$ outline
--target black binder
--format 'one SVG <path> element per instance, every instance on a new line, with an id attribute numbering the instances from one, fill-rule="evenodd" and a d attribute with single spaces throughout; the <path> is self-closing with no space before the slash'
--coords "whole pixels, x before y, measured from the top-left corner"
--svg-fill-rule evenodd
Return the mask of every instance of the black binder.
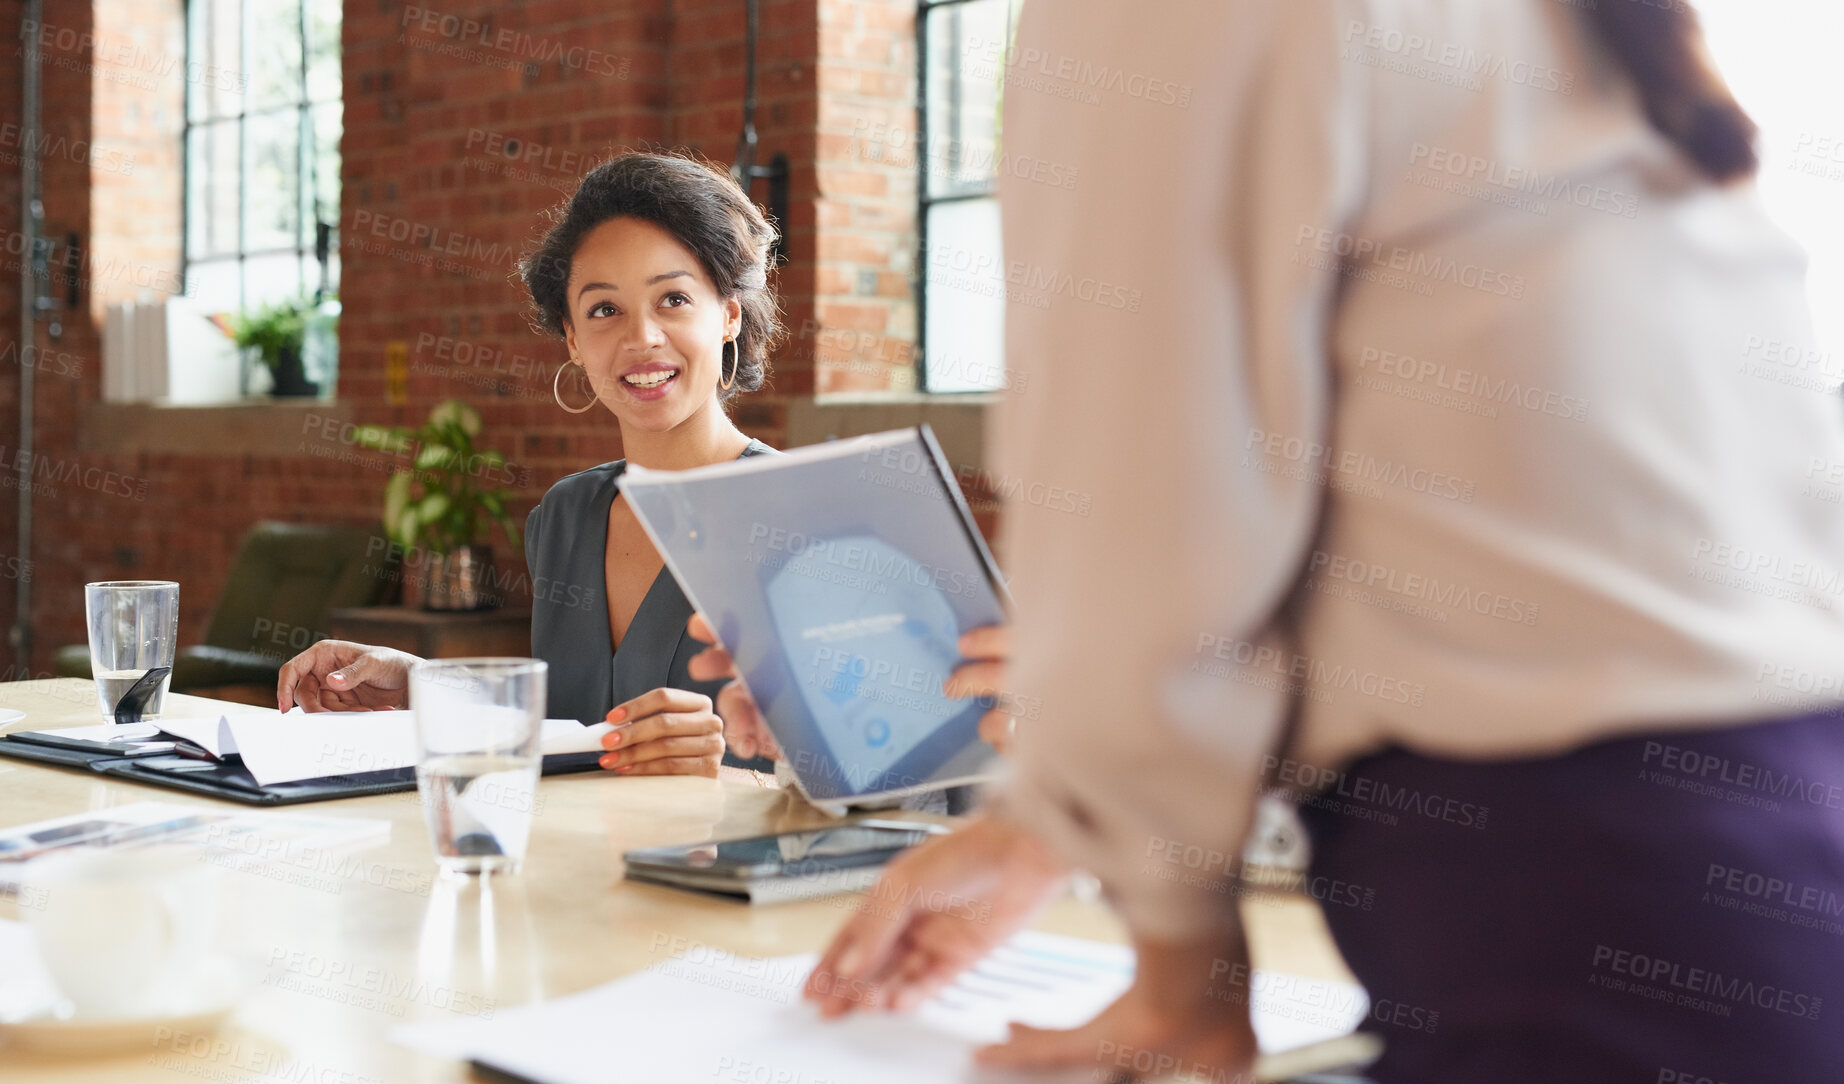
<path id="1" fill-rule="evenodd" d="M 414 767 L 260 785 L 235 753 L 219 761 L 172 755 L 121 756 L 113 753 L 78 750 L 36 740 L 37 732 L 18 732 L 0 738 L 0 757 L 90 770 L 120 779 L 257 806 L 274 806 L 416 790 Z M 542 758 L 541 774 L 550 775 L 598 770 L 599 752 L 553 754 Z"/>

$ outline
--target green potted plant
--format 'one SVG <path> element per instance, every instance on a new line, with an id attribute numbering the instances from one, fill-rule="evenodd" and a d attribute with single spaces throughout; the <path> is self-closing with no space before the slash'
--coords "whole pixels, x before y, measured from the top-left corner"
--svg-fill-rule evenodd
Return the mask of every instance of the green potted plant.
<path id="1" fill-rule="evenodd" d="M 478 411 L 458 399 L 437 404 L 421 428 L 361 426 L 356 439 L 361 446 L 413 457 L 411 468 L 395 470 L 385 487 L 382 518 L 387 535 L 403 552 L 405 603 L 433 610 L 471 610 L 496 608 L 502 600 L 490 590 L 493 552 L 482 540 L 491 523 L 500 523 L 515 548 L 521 544 L 517 528 L 507 511 L 513 477 L 503 453 L 474 445 L 483 425 Z"/>
<path id="2" fill-rule="evenodd" d="M 253 351 L 273 375 L 271 394 L 278 397 L 313 396 L 318 394 L 318 386 L 307 379 L 303 363 L 303 345 L 311 306 L 299 301 L 282 301 L 238 314 L 231 322 L 231 333 L 237 345 L 247 351 Z"/>

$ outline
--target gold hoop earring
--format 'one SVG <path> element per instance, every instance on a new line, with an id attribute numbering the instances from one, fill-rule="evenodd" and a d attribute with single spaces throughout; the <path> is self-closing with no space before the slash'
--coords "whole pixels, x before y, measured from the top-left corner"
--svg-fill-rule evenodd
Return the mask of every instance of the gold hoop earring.
<path id="1" fill-rule="evenodd" d="M 562 400 L 560 392 L 560 381 L 562 373 L 576 363 L 571 362 L 561 365 L 554 376 L 553 387 L 554 397 L 560 407 L 571 414 L 580 414 L 591 410 L 598 400 L 594 399 L 581 408 L 571 408 Z"/>
<path id="2" fill-rule="evenodd" d="M 720 383 L 720 388 L 727 391 L 734 385 L 740 366 L 740 345 L 733 339 L 726 339 L 725 344 L 732 347 L 731 356 L 730 375 L 728 379 Z"/>

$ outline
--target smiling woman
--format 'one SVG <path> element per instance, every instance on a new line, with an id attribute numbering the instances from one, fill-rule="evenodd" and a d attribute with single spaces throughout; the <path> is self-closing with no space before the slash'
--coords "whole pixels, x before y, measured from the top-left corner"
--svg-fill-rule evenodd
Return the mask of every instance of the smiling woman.
<path id="1" fill-rule="evenodd" d="M 564 338 L 571 355 L 555 381 L 560 408 L 579 414 L 600 405 L 618 425 L 626 458 L 568 476 L 552 487 L 528 518 L 525 545 L 533 585 L 532 652 L 550 664 L 547 716 L 617 724 L 604 740 L 603 767 L 624 774 L 714 774 L 726 755 L 725 725 L 714 706 L 727 681 L 692 679 L 691 661 L 705 646 L 686 631 L 692 610 L 620 493 L 619 480 L 629 462 L 652 469 L 684 469 L 773 451 L 735 428 L 723 401 L 763 385 L 767 350 L 781 328 L 766 269 L 775 231 L 729 176 L 689 158 L 635 152 L 615 157 L 589 173 L 521 268 L 539 331 Z M 309 708 L 401 706 L 412 656 L 343 641 L 322 641 L 284 667 L 277 703 Z M 753 740 L 742 740 L 728 763 L 758 767 Z"/>

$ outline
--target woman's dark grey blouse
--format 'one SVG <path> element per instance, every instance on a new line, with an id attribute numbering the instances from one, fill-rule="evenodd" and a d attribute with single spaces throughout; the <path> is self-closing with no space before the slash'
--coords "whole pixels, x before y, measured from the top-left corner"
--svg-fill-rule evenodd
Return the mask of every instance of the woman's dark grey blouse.
<path id="1" fill-rule="evenodd" d="M 610 636 L 605 577 L 608 517 L 626 461 L 620 460 L 565 477 L 555 484 L 527 517 L 525 546 L 533 593 L 532 655 L 549 663 L 547 718 L 575 718 L 587 724 L 599 723 L 614 706 L 661 686 L 685 689 L 714 697 L 723 683 L 691 680 L 688 661 L 704 647 L 686 633 L 692 607 L 669 572 L 662 568 L 637 609 L 617 651 Z M 770 447 L 753 439 L 741 455 L 774 454 Z M 726 763 L 761 767 L 768 762 L 745 762 L 726 756 Z"/>

